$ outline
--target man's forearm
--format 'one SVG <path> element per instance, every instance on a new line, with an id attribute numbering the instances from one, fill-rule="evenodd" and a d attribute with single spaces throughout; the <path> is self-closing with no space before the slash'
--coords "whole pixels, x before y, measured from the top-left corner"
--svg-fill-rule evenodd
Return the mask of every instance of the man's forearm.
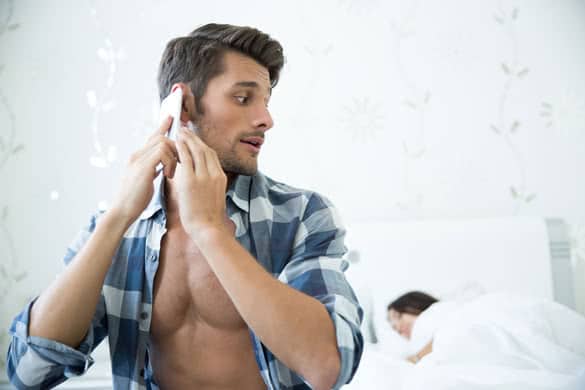
<path id="1" fill-rule="evenodd" d="M 339 373 L 340 361 L 333 323 L 326 309 L 319 301 L 280 282 L 267 273 L 247 251 L 231 236 L 223 232 L 212 232 L 196 242 L 203 254 L 244 320 L 268 348 L 287 366 L 304 377 L 315 389 L 332 387 Z"/>
<path id="2" fill-rule="evenodd" d="M 109 211 L 99 220 L 91 237 L 63 272 L 40 296 L 32 306 L 29 328 L 29 334 L 57 341 L 75 348 L 84 338 L 88 330 L 100 296 L 101 289 L 112 259 L 124 233 L 132 221 L 118 216 L 115 211 Z"/>

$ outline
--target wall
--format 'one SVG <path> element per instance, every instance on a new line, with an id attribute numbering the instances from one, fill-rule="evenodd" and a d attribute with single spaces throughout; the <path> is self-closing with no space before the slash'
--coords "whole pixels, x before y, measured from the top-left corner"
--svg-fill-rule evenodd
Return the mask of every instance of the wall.
<path id="1" fill-rule="evenodd" d="M 347 0 L 276 2 L 85 1 L 1 1 L 0 10 L 0 324 L 3 330 L 26 300 L 41 291 L 60 269 L 65 247 L 96 208 L 106 207 L 116 188 L 128 155 L 152 132 L 158 104 L 155 80 L 158 62 L 166 41 L 209 21 L 252 25 L 268 32 L 283 43 L 287 60 L 280 84 L 274 91 L 271 106 L 276 125 L 268 134 L 260 162 L 263 172 L 292 185 L 318 190 L 332 199 L 347 220 L 477 217 L 517 215 L 561 217 L 570 223 L 575 249 L 576 268 L 585 276 L 585 183 L 580 176 L 585 165 L 585 3 L 581 1 L 413 1 Z M 585 313 L 585 292 L 580 291 L 578 304 Z M 4 351 L 7 335 L 3 331 L 0 341 Z"/>

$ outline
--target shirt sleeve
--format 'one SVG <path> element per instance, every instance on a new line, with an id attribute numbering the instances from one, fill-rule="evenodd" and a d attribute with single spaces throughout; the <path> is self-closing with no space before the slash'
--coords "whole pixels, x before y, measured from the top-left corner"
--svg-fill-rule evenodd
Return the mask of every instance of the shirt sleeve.
<path id="1" fill-rule="evenodd" d="M 359 364 L 363 350 L 363 339 L 360 328 L 363 317 L 363 311 L 344 273 L 350 263 L 343 257 L 347 250 L 344 244 L 345 230 L 341 223 L 336 210 L 327 199 L 316 194 L 311 194 L 294 241 L 294 248 L 291 259 L 279 276 L 279 280 L 302 292 L 319 300 L 326 308 L 333 322 L 341 361 L 340 373 L 333 389 L 338 389 L 351 380 Z"/>
<path id="2" fill-rule="evenodd" d="M 99 301 L 89 329 L 85 337 L 76 349 L 59 342 L 39 337 L 30 336 L 29 332 L 30 310 L 36 299 L 32 300 L 15 318 L 10 326 L 11 341 L 7 355 L 7 374 L 13 386 L 19 389 L 43 389 L 53 387 L 63 382 L 70 377 L 82 375 L 94 362 L 90 354 L 107 335 L 107 325 L 105 311 L 105 302 L 102 294 Z M 63 261 L 68 265 L 85 244 L 95 229 L 99 215 L 94 215 L 87 226 L 79 233 L 77 237 L 68 248 Z"/>

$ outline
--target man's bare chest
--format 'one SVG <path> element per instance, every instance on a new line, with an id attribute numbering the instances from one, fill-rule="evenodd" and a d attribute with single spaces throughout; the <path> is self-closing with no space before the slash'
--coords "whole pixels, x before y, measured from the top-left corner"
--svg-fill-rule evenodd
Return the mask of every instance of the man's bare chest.
<path id="1" fill-rule="evenodd" d="M 151 329 L 151 333 L 160 332 L 164 333 L 171 332 L 186 324 L 193 324 L 201 320 L 210 326 L 222 329 L 240 329 L 246 326 L 227 293 L 216 276 L 203 255 L 195 244 L 180 226 L 170 226 L 162 241 L 159 265 L 155 278 L 154 291 L 153 318 Z"/>

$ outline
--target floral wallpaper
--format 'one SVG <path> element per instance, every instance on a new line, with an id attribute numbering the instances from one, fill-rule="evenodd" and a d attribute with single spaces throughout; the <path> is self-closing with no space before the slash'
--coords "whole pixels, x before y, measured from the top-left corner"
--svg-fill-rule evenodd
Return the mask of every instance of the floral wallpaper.
<path id="1" fill-rule="evenodd" d="M 62 270 L 61 259 L 68 243 L 94 210 L 106 208 L 119 180 L 127 158 L 155 127 L 158 105 L 155 74 L 165 42 L 210 21 L 252 25 L 269 33 L 282 42 L 288 59 L 270 105 L 276 126 L 268 132 L 260 163 L 263 172 L 292 185 L 317 190 L 330 197 L 346 220 L 475 217 L 526 215 L 563 218 L 570 224 L 576 273 L 585 273 L 585 182 L 582 177 L 585 155 L 585 3 L 581 1 L 428 1 L 330 0 L 319 2 L 218 1 L 209 3 L 159 0 L 116 2 L 112 0 L 62 1 L 5 0 L 0 2 L 0 326 L 5 330 L 24 302 L 39 293 Z M 0 350 L 5 351 L 9 335 L 0 331 Z M 580 310 L 585 313 L 585 291 L 578 290 Z"/>
<path id="2" fill-rule="evenodd" d="M 0 301 L 3 306 L 14 288 L 25 280 L 27 273 L 19 263 L 18 258 L 18 252 L 13 239 L 9 224 L 10 205 L 0 202 Z M 3 119 L 0 137 L 0 176 L 9 162 L 25 149 L 23 144 L 18 143 L 17 132 L 17 123 L 14 112 L 6 92 L 0 83 L 0 111 Z M 13 16 L 14 5 L 12 0 L 4 4 L 3 17 L 0 21 L 0 42 L 8 35 L 18 30 L 20 24 L 15 22 Z M 5 331 L 0 336 L 0 346 L 5 347 L 8 341 L 8 335 Z M 1 78 L 7 65 L 0 59 L 0 76 Z M 0 357 L 0 367 L 4 367 L 5 361 L 4 353 Z"/>

